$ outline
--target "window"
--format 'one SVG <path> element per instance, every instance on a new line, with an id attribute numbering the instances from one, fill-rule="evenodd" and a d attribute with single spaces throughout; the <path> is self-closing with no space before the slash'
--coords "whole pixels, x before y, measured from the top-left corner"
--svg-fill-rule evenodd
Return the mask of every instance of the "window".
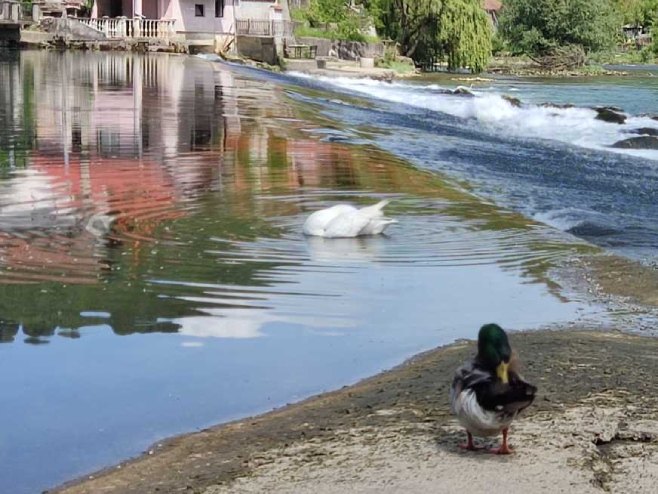
<path id="1" fill-rule="evenodd" d="M 215 17 L 220 18 L 224 16 L 224 14 L 225 0 L 215 0 Z"/>
<path id="2" fill-rule="evenodd" d="M 204 8 L 206 7 L 202 4 L 195 4 L 195 16 L 198 17 L 204 17 L 205 15 Z"/>

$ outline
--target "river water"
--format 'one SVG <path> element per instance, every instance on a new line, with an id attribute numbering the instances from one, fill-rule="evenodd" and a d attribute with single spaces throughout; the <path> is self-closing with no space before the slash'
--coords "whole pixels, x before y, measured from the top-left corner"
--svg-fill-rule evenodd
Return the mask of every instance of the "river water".
<path id="1" fill-rule="evenodd" d="M 656 246 L 655 157 L 648 154 L 608 152 L 603 137 L 592 145 L 574 134 L 579 127 L 597 136 L 614 131 L 588 122 L 561 129 L 577 116 L 569 114 L 555 124 L 559 137 L 530 124 L 536 107 L 507 109 L 498 99 L 506 90 L 530 104 L 543 100 L 587 105 L 647 101 L 625 111 L 639 114 L 655 101 L 656 88 L 639 75 L 635 82 L 598 81 L 603 97 L 596 99 L 591 81 L 554 87 L 546 82 L 496 81 L 477 84 L 478 102 L 444 95 L 438 90 L 464 82 L 432 79 L 393 85 L 270 74 L 179 55 L 138 56 L 120 53 L 4 52 L 0 59 L 0 390 L 0 492 L 33 493 L 139 453 L 159 439 L 263 411 L 352 382 L 398 363 L 417 352 L 475 334 L 481 323 L 496 321 L 510 329 L 534 328 L 575 321 L 605 322 L 609 315 L 575 293 L 567 298 L 547 275 L 552 266 L 574 254 L 597 250 L 586 239 L 634 257 L 651 260 Z M 371 204 L 383 198 L 394 199 L 386 211 L 400 222 L 378 238 L 331 240 L 303 237 L 300 226 L 311 211 L 340 202 Z"/>

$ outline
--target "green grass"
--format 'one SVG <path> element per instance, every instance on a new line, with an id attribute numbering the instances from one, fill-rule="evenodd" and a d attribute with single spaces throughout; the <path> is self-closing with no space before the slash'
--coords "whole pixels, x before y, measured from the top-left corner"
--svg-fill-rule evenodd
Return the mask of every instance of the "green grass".
<path id="1" fill-rule="evenodd" d="M 294 34 L 298 37 L 314 37 L 334 40 L 366 42 L 371 43 L 376 43 L 380 41 L 377 36 L 361 35 L 356 37 L 352 37 L 352 39 L 341 36 L 336 30 L 326 30 L 319 28 L 314 28 L 307 25 L 300 25 L 295 28 Z"/>
<path id="2" fill-rule="evenodd" d="M 294 8 L 290 9 L 291 20 L 301 22 L 305 22 L 307 18 L 306 17 L 306 13 L 304 9 Z"/>
<path id="3" fill-rule="evenodd" d="M 291 10 L 291 19 L 297 23 L 294 34 L 300 37 L 314 37 L 334 40 L 355 41 L 372 43 L 376 43 L 380 41 L 379 37 L 371 35 L 362 34 L 359 32 L 354 32 L 354 29 L 325 29 L 318 27 L 310 27 L 309 22 L 308 9 L 303 9 L 295 8 Z M 347 36 L 346 32 L 351 32 Z"/>
<path id="4" fill-rule="evenodd" d="M 603 64 L 632 64 L 653 63 L 655 60 L 655 56 L 651 51 L 650 47 L 646 47 L 640 50 L 630 49 L 625 51 L 619 50 L 621 49 L 616 50 L 591 53 L 588 58 L 592 62 Z"/>
<path id="5" fill-rule="evenodd" d="M 413 73 L 416 71 L 414 65 L 409 63 L 395 60 L 389 61 L 380 61 L 377 63 L 377 67 L 390 69 L 395 71 L 396 73 L 405 75 Z"/>
<path id="6" fill-rule="evenodd" d="M 330 39 L 336 39 L 336 32 L 332 31 L 315 28 L 306 25 L 302 25 L 295 28 L 295 36 L 300 37 L 312 37 Z"/>

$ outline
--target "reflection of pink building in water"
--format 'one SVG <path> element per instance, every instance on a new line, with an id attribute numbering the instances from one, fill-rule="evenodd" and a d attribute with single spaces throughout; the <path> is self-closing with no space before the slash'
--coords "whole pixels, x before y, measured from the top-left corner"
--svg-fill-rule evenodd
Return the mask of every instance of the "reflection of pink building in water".
<path id="1" fill-rule="evenodd" d="M 61 275 L 66 272 L 66 281 L 70 283 L 93 283 L 103 266 L 95 257 L 99 236 L 139 242 L 145 240 L 150 241 L 154 229 L 161 221 L 174 219 L 183 214 L 175 208 L 177 199 L 172 181 L 157 163 L 116 158 L 98 159 L 92 163 L 75 158 L 65 165 L 62 159 L 37 153 L 30 159 L 30 177 L 19 176 L 17 181 L 32 187 L 28 201 L 11 211 L 0 211 L 0 263 L 20 269 L 17 280 L 61 280 Z M 18 235 L 11 234 L 11 229 L 1 228 L 8 220 L 19 220 Z M 2 281 L 12 281 L 14 270 L 3 273 Z"/>
<path id="2" fill-rule="evenodd" d="M 72 280 L 94 282 L 102 269 L 107 240 L 141 243 L 157 235 L 154 230 L 162 224 L 187 213 L 198 195 L 230 188 L 232 201 L 245 211 L 254 211 L 254 196 L 262 196 L 274 188 L 295 191 L 301 186 L 319 187 L 335 182 L 337 162 L 350 169 L 352 160 L 350 149 L 314 139 L 291 138 L 280 122 L 282 117 L 294 120 L 295 112 L 276 100 L 263 100 L 262 95 L 276 96 L 276 92 L 266 92 L 260 83 L 235 78 L 231 72 L 194 58 L 170 55 L 140 56 L 123 53 L 63 53 L 25 52 L 21 57 L 22 79 L 33 79 L 34 84 L 19 84 L 21 77 L 10 79 L 19 88 L 33 87 L 34 95 L 20 97 L 41 103 L 34 106 L 34 146 L 25 159 L 26 167 L 0 182 L 0 276 L 1 280 L 52 279 L 64 274 Z M 272 207 L 295 208 L 293 204 L 275 203 Z"/>
<path id="3" fill-rule="evenodd" d="M 137 57 L 125 54 L 88 54 L 82 64 L 79 57 L 64 53 L 58 58 L 31 51 L 22 57 L 26 75 L 34 78 L 35 95 L 29 96 L 39 101 L 34 119 L 37 147 L 28 154 L 27 168 L 0 183 L 0 265 L 14 268 L 0 271 L 1 280 L 58 279 L 64 272 L 71 282 L 93 282 L 102 267 L 96 253 L 105 248 L 98 237 L 138 243 L 150 239 L 158 224 L 184 215 L 178 204 L 182 198 L 208 187 L 220 157 L 212 142 L 224 142 L 223 128 L 218 127 L 223 109 L 215 101 L 214 73 L 209 65 L 184 57 Z M 45 77 L 52 77 L 53 59 L 61 72 L 58 84 L 44 84 Z M 186 69 L 186 61 L 207 70 Z M 198 153 L 190 154 L 197 148 L 205 148 Z"/>

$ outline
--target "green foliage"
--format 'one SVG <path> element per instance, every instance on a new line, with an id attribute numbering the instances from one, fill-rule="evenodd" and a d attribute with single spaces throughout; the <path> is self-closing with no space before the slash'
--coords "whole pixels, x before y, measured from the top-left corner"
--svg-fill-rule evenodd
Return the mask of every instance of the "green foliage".
<path id="1" fill-rule="evenodd" d="M 494 56 L 502 53 L 506 51 L 507 47 L 505 40 L 499 33 L 495 33 L 491 40 L 492 46 L 492 53 Z"/>
<path id="2" fill-rule="evenodd" d="M 646 27 L 650 27 L 658 22 L 658 0 L 614 0 L 616 10 L 619 14 L 623 24 L 627 24 L 638 25 Z"/>
<path id="3" fill-rule="evenodd" d="M 442 13 L 439 23 L 439 34 L 438 39 L 441 44 L 442 51 L 447 57 L 449 69 L 455 69 L 461 67 L 469 67 L 475 72 L 479 72 L 486 68 L 491 52 L 491 45 L 492 29 L 479 1 L 461 0 L 443 1 Z"/>
<path id="4" fill-rule="evenodd" d="M 649 63 L 653 61 L 654 57 L 651 47 L 647 46 L 646 46 L 639 51 L 641 63 Z"/>
<path id="5" fill-rule="evenodd" d="M 305 22 L 307 19 L 306 14 L 306 10 L 298 8 L 291 8 L 290 10 L 291 20 L 299 22 Z"/>
<path id="6" fill-rule="evenodd" d="M 507 0 L 500 19 L 499 30 L 514 51 L 532 56 L 544 56 L 561 47 L 572 45 L 582 47 L 586 52 L 603 49 L 612 45 L 619 34 L 620 19 L 610 0 Z"/>
<path id="7" fill-rule="evenodd" d="M 313 36 L 333 39 L 357 41 L 367 41 L 362 31 L 362 26 L 366 21 L 358 10 L 353 9 L 350 2 L 346 0 L 311 0 L 309 8 L 296 10 L 293 14 L 295 20 L 306 21 L 307 25 L 297 27 L 296 34 L 300 36 Z"/>
<path id="8" fill-rule="evenodd" d="M 492 31 L 490 22 L 479 0 L 378 0 L 373 8 L 378 10 L 383 34 L 399 43 L 404 55 L 412 58 L 417 62 L 423 64 L 435 59 L 446 60 L 450 71 L 465 66 L 476 72 L 483 70 L 487 65 L 491 52 L 491 43 Z"/>
<path id="9" fill-rule="evenodd" d="M 309 37 L 329 39 L 336 39 L 336 32 L 319 28 L 314 28 L 307 25 L 300 25 L 295 27 L 295 37 Z"/>

